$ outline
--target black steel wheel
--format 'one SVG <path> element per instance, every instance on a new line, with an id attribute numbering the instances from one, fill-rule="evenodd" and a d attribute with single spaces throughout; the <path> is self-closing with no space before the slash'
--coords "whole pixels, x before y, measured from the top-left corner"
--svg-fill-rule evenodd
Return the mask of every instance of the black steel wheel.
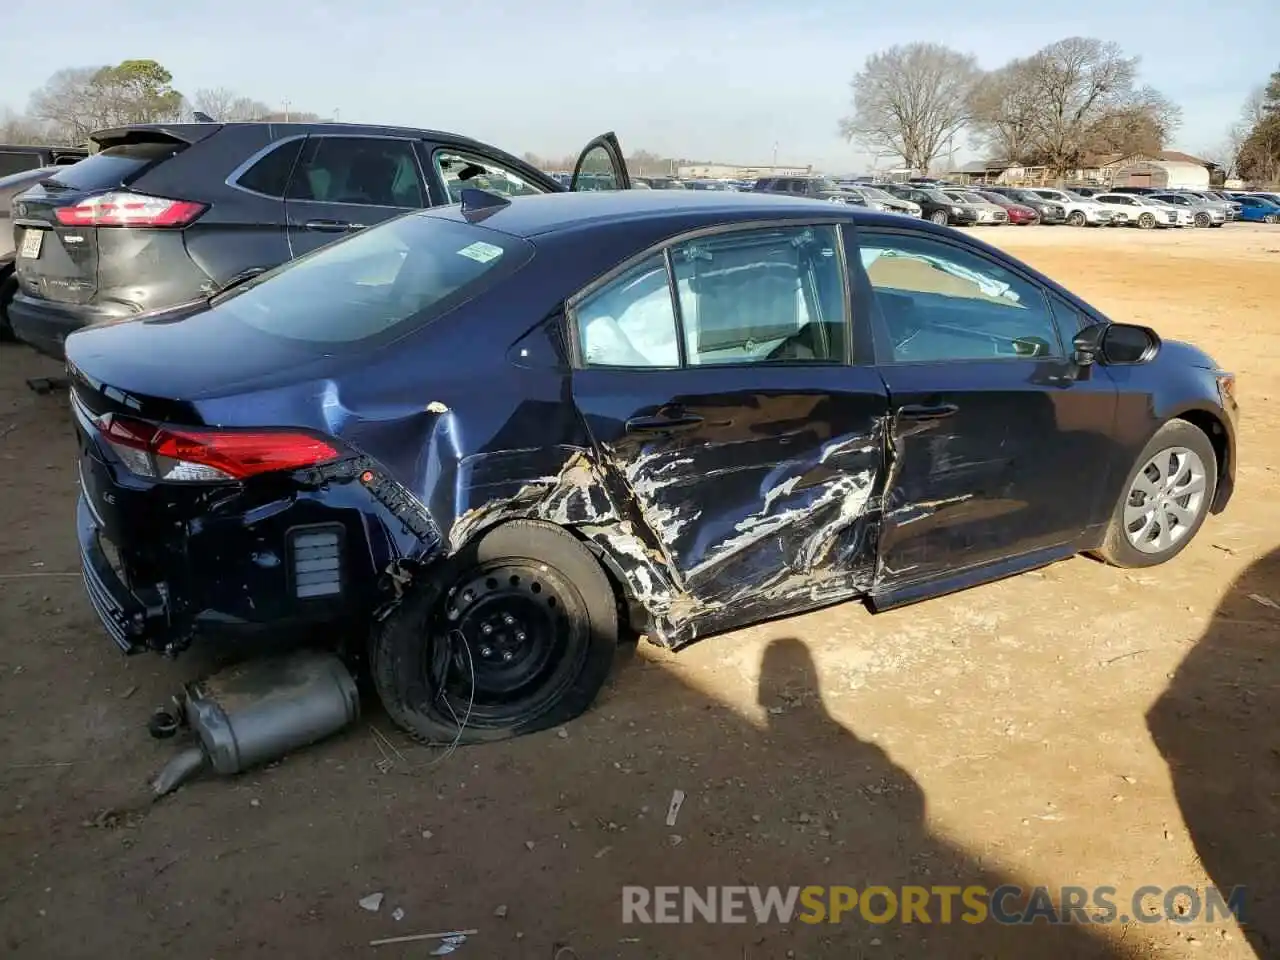
<path id="1" fill-rule="evenodd" d="M 460 551 L 411 594 L 375 636 L 372 660 L 375 687 L 394 722 L 424 742 L 474 742 L 504 739 L 567 722 L 588 708 L 606 679 L 618 644 L 618 617 L 613 591 L 597 560 L 573 535 L 552 525 L 530 521 L 514 521 L 494 528 Z"/>

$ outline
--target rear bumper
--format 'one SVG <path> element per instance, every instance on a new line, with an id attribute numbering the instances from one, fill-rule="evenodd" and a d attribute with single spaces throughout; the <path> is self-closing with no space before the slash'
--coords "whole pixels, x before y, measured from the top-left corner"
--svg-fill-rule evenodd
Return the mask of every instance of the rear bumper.
<path id="1" fill-rule="evenodd" d="M 65 360 L 64 345 L 66 337 L 87 325 L 121 319 L 136 315 L 135 311 L 123 304 L 108 306 L 71 304 L 33 298 L 19 292 L 8 307 L 11 326 L 16 337 L 42 353 L 59 360 Z"/>
<path id="2" fill-rule="evenodd" d="M 161 637 L 168 622 L 167 609 L 160 594 L 152 590 L 151 604 L 138 597 L 125 583 L 110 561 L 100 539 L 100 523 L 83 493 L 77 501 L 76 522 L 83 576 L 87 595 L 109 636 L 125 653 L 132 654 L 146 649 L 150 637 Z"/>
<path id="3" fill-rule="evenodd" d="M 440 539 L 381 488 L 391 480 L 366 482 L 372 464 L 336 463 L 320 479 L 300 485 L 280 475 L 221 489 L 219 497 L 210 497 L 211 487 L 157 483 L 131 473 L 98 446 L 93 427 L 78 417 L 82 446 L 79 469 L 81 491 L 76 519 L 84 582 L 89 599 L 112 640 L 127 653 L 151 650 L 175 655 L 197 641 L 254 652 L 320 644 L 336 647 L 364 642 L 374 609 L 394 591 L 382 571 L 402 557 L 429 558 Z M 407 529 L 409 522 L 423 529 L 419 536 Z"/>

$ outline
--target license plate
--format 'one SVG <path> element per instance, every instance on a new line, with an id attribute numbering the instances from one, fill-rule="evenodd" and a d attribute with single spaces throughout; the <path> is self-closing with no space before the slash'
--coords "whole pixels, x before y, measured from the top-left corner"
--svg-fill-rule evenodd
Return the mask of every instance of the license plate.
<path id="1" fill-rule="evenodd" d="M 24 232 L 21 243 L 19 255 L 25 259 L 37 259 L 41 252 L 45 231 L 41 229 L 26 228 Z"/>

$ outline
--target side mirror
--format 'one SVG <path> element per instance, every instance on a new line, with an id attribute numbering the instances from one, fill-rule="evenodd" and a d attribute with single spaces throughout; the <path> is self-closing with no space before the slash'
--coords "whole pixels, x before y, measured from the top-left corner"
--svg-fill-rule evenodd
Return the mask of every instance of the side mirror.
<path id="1" fill-rule="evenodd" d="M 1150 328 L 1138 325 L 1121 323 L 1098 323 L 1085 328 L 1078 333 L 1073 340 L 1073 362 L 1080 366 L 1086 366 L 1096 362 L 1101 362 L 1108 365 L 1136 365 L 1146 363 L 1155 357 L 1161 344 L 1158 334 Z"/>

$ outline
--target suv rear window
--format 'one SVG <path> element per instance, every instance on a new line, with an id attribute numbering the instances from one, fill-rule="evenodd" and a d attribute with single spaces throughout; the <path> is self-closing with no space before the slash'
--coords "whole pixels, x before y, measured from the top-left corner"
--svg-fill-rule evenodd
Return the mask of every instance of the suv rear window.
<path id="1" fill-rule="evenodd" d="M 525 240 L 467 223 L 443 219 L 423 213 L 411 213 L 383 223 L 276 268 L 214 300 L 213 310 L 263 332 L 290 340 L 321 345 L 362 342 L 389 342 L 461 305 L 501 279 L 512 275 L 532 258 L 535 248 Z"/>
<path id="2" fill-rule="evenodd" d="M 81 190 L 96 190 L 124 185 L 153 164 L 166 160 L 180 152 L 187 145 L 173 140 L 160 142 L 152 141 L 111 146 L 74 164 L 58 170 L 51 179 L 70 188 Z"/>

